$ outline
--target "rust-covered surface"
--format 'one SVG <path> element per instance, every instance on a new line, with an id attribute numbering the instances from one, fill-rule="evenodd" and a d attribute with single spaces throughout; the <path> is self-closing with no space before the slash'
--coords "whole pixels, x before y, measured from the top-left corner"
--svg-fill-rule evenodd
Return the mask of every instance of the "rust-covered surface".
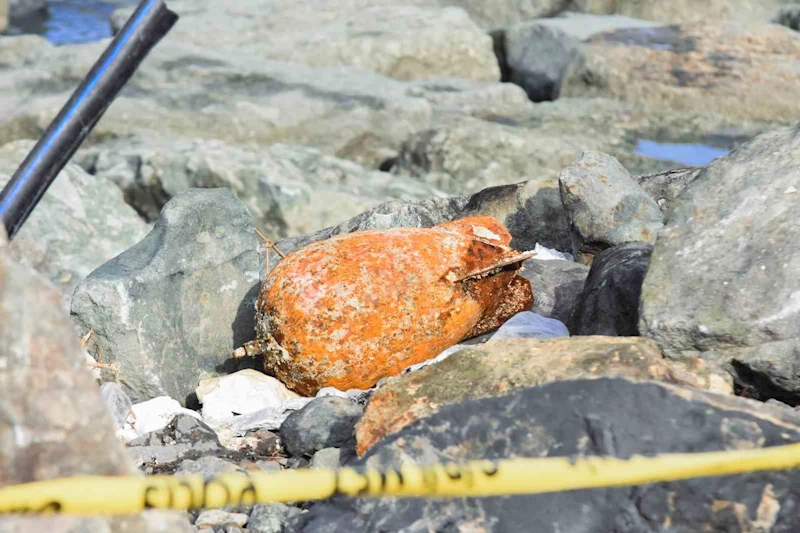
<path id="1" fill-rule="evenodd" d="M 357 232 L 314 243 L 291 253 L 270 272 L 256 303 L 257 335 L 273 348 L 265 352 L 265 370 L 301 394 L 315 394 L 321 387 L 332 386 L 342 390 L 373 387 L 381 378 L 399 373 L 405 367 L 426 360 L 464 339 L 494 329 L 516 313 L 530 308 L 533 298 L 529 282 L 517 274 L 523 260 L 533 254 L 519 252 L 508 247 L 512 236 L 496 218 L 474 217 L 429 228 L 401 228 Z"/>

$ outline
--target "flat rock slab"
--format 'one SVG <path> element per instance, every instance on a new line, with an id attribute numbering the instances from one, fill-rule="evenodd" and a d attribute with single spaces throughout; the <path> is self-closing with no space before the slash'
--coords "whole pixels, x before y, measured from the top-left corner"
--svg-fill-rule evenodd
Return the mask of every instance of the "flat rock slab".
<path id="1" fill-rule="evenodd" d="M 623 377 L 564 381 L 519 390 L 501 397 L 475 400 L 443 407 L 437 414 L 419 420 L 377 445 L 356 465 L 396 468 L 407 461 L 423 464 L 518 457 L 568 457 L 584 455 L 609 455 L 625 458 L 638 453 L 644 455 L 760 448 L 800 442 L 800 418 L 793 410 L 729 396 L 723 396 L 655 382 L 638 382 Z M 791 532 L 800 520 L 800 471 L 790 470 L 657 483 L 635 487 L 588 489 L 549 494 L 457 499 L 339 499 L 313 506 L 305 518 L 301 533 L 325 533 L 368 530 L 417 532 L 438 531 L 531 531 L 532 523 L 540 533 L 630 533 L 646 531 L 724 531 L 735 533 L 758 531 Z"/>
<path id="2" fill-rule="evenodd" d="M 744 25 L 697 23 L 659 28 L 627 28 L 595 35 L 590 38 L 586 53 L 595 57 L 594 75 L 564 82 L 563 95 L 609 95 L 653 109 L 669 108 L 688 112 L 699 111 L 721 115 L 743 122 L 750 120 L 767 120 L 777 123 L 790 124 L 800 112 L 800 103 L 796 97 L 796 88 L 800 78 L 800 34 L 779 25 L 752 23 Z"/>
<path id="3" fill-rule="evenodd" d="M 667 356 L 758 346 L 765 343 L 800 339 L 800 284 L 796 275 L 800 270 L 800 213 L 797 209 L 800 189 L 800 126 L 762 134 L 725 157 L 706 166 L 681 194 L 679 203 L 667 218 L 666 225 L 656 244 L 642 289 L 640 332 L 656 340 Z"/>
<path id="4" fill-rule="evenodd" d="M 663 359 L 655 343 L 647 339 L 606 337 L 599 336 L 543 340 L 510 340 L 492 341 L 460 351 L 440 362 L 418 371 L 402 375 L 376 390 L 356 428 L 357 451 L 361 456 L 378 441 L 419 419 L 441 410 L 444 406 L 458 404 L 467 400 L 506 395 L 518 389 L 566 379 L 590 377 L 615 376 L 686 383 L 707 388 L 716 387 L 731 390 L 725 379 L 715 374 L 685 371 L 678 373 Z"/>

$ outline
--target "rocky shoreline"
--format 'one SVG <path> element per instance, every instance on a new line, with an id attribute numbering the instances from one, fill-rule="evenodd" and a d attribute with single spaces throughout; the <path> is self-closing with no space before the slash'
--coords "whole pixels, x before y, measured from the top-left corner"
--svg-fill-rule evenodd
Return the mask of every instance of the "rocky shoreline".
<path id="1" fill-rule="evenodd" d="M 646 454 L 759 448 L 800 441 L 800 343 L 800 210 L 800 100 L 794 97 L 800 39 L 791 2 L 641 2 L 474 2 L 466 0 L 355 0 L 346 2 L 253 0 L 234 3 L 172 0 L 182 20 L 143 64 L 12 242 L 0 246 L 0 486 L 64 476 L 246 472 L 349 466 L 385 467 L 487 458 Z M 361 388 L 323 388 L 310 397 L 265 373 L 263 357 L 233 357 L 234 351 L 256 338 L 256 298 L 283 254 L 356 231 L 431 227 L 489 216 L 506 226 L 512 250 L 534 252 L 518 273 L 531 285 L 534 304 L 493 331 L 460 341 L 437 356 Z M 341 531 L 733 532 L 792 531 L 800 519 L 800 473 L 784 471 L 542 495 L 444 500 L 334 498 L 327 502 L 245 506 L 186 512 L 151 511 L 125 518 L 3 517 L 0 531 L 331 533 Z M 107 43 L 54 46 L 38 35 L 0 36 L 0 187 L 6 182 Z M 715 147 L 727 155 L 693 166 L 641 154 L 641 140 Z M 111 19 L 118 28 L 131 11 L 122 7 Z M 276 241 L 271 249 L 257 231 Z"/>

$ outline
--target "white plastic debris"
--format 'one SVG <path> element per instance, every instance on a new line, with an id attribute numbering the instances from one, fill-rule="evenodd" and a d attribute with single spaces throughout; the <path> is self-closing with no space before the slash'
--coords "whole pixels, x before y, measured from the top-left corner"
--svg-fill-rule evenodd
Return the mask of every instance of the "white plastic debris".
<path id="1" fill-rule="evenodd" d="M 203 406 L 202 410 L 203 418 L 207 420 L 216 419 L 227 419 L 236 415 L 247 414 L 274 407 L 279 406 L 282 402 L 301 397 L 296 393 L 287 389 L 285 385 L 275 378 L 253 369 L 245 369 L 230 375 L 201 381 L 195 392 Z"/>
<path id="2" fill-rule="evenodd" d="M 538 314 L 528 311 L 523 311 L 515 315 L 501 326 L 495 334 L 491 337 L 490 342 L 497 340 L 521 338 L 543 338 L 569 337 L 570 334 L 567 328 L 561 321 L 550 318 L 546 318 Z"/>
<path id="3" fill-rule="evenodd" d="M 161 429 L 169 424 L 177 414 L 186 414 L 201 420 L 200 415 L 194 411 L 184 408 L 175 400 L 167 396 L 161 396 L 131 406 L 131 413 L 127 418 L 123 428 L 117 432 L 117 436 L 126 442 L 151 432 Z"/>
<path id="4" fill-rule="evenodd" d="M 574 261 L 574 257 L 570 254 L 558 251 L 558 250 L 548 248 L 536 243 L 533 252 L 537 254 L 533 259 L 540 260 L 561 260 Z"/>

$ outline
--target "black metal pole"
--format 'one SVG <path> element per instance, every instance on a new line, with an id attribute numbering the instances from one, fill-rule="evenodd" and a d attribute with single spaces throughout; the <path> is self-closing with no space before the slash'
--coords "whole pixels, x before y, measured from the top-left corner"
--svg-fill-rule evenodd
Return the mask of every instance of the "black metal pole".
<path id="1" fill-rule="evenodd" d="M 177 15 L 168 9 L 162 0 L 142 0 L 137 9 L 116 36 L 44 133 L 33 149 L 0 193 L 0 221 L 5 226 L 9 239 L 13 238 L 45 192 L 85 139 L 149 52 L 172 27 L 178 19 Z"/>

